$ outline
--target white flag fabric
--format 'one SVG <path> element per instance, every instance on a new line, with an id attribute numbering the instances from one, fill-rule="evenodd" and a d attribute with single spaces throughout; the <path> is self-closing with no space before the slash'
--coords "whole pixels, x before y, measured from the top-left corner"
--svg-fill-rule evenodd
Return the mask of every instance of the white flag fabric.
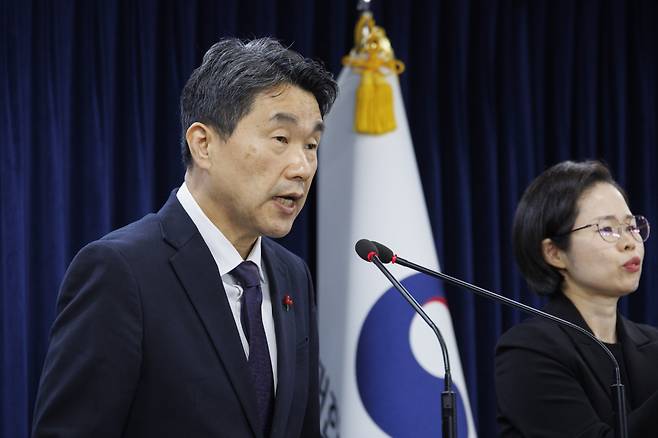
<path id="1" fill-rule="evenodd" d="M 434 269 L 440 269 L 397 76 L 386 76 L 393 92 L 397 130 L 383 135 L 363 135 L 353 131 L 355 94 L 361 77 L 346 66 L 339 76 L 339 97 L 325 121 L 326 127 L 322 142 L 318 175 L 318 284 L 321 379 L 321 429 L 324 437 L 441 437 L 441 414 L 440 395 L 443 389 L 444 369 L 440 346 L 432 331 L 399 294 L 373 264 L 362 261 L 354 251 L 354 243 L 361 238 L 376 240 L 388 246 L 402 256 Z M 408 288 L 439 328 L 448 346 L 454 389 L 457 395 L 457 429 L 459 437 L 476 437 L 467 391 L 449 310 L 439 282 L 399 266 L 389 265 L 392 272 Z"/>

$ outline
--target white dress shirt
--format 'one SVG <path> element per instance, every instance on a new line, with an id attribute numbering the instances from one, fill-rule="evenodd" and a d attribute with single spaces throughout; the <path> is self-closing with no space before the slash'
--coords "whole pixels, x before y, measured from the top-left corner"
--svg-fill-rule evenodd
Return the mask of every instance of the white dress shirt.
<path id="1" fill-rule="evenodd" d="M 184 182 L 175 195 L 196 226 L 209 249 L 217 265 L 226 294 L 246 357 L 249 357 L 249 346 L 241 322 L 241 299 L 243 292 L 242 288 L 229 273 L 243 261 L 237 250 L 218 228 L 214 225 L 202 210 L 192 195 Z M 277 351 L 271 298 L 266 270 L 262 268 L 261 245 L 261 239 L 259 236 L 246 260 L 251 261 L 257 265 L 260 276 L 260 283 L 263 296 L 261 310 L 264 329 L 266 336 L 272 367 L 275 392 L 277 385 Z"/>

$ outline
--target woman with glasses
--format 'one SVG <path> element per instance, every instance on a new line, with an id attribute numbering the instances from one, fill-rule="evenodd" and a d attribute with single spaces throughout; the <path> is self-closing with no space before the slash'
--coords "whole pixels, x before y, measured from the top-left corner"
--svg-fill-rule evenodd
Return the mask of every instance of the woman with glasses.
<path id="1" fill-rule="evenodd" d="M 607 168 L 598 161 L 574 162 L 566 161 L 551 167 L 534 180 L 524 194 L 518 206 L 513 227 L 513 246 L 518 265 L 531 289 L 549 298 L 545 311 L 571 322 L 589 331 L 609 348 L 619 363 L 627 403 L 629 438 L 658 437 L 658 330 L 650 326 L 632 323 L 616 311 L 619 298 L 634 292 L 639 285 L 644 255 L 644 243 L 649 237 L 650 227 L 646 218 L 631 212 L 624 192 L 612 178 Z M 540 318 L 530 318 L 511 329 L 500 338 L 496 351 L 496 386 L 498 415 L 501 437 L 614 437 L 615 414 L 610 392 L 614 379 L 614 366 L 601 347 L 578 331 Z"/>

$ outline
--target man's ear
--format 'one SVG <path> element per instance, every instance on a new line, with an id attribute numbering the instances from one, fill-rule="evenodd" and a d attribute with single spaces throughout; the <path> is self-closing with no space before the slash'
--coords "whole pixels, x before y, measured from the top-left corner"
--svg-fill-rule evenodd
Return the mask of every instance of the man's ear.
<path id="1" fill-rule="evenodd" d="M 542 242 L 542 254 L 544 259 L 549 265 L 554 267 L 558 269 L 566 269 L 565 256 L 564 251 L 557 247 L 553 241 L 549 238 L 545 238 Z"/>
<path id="2" fill-rule="evenodd" d="M 210 155 L 210 150 L 209 146 L 217 134 L 206 125 L 199 122 L 195 122 L 189 126 L 186 132 L 186 139 L 191 155 L 194 166 L 203 169 L 207 169 L 211 166 Z"/>

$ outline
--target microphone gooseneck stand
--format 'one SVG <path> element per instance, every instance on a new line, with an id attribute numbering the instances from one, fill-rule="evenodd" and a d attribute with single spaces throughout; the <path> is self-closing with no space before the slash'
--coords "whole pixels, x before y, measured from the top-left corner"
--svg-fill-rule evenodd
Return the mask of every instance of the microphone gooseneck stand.
<path id="1" fill-rule="evenodd" d="M 497 301 L 509 306 L 552 321 L 558 324 L 569 327 L 585 335 L 601 347 L 610 359 L 614 366 L 614 376 L 615 382 L 611 386 L 611 396 L 613 407 L 615 411 L 615 438 L 628 438 L 628 430 L 625 393 L 624 386 L 621 381 L 620 370 L 618 362 L 607 346 L 588 331 L 579 326 L 568 321 L 498 294 L 453 277 L 424 267 L 396 255 L 386 246 L 373 241 L 381 258 L 381 264 L 390 262 L 404 266 L 433 277 L 441 279 L 458 286 L 472 291 L 478 295 Z"/>
<path id="2" fill-rule="evenodd" d="M 366 261 L 371 262 L 381 271 L 412 307 L 431 328 L 438 340 L 441 348 L 444 364 L 444 389 L 441 394 L 441 402 L 442 434 L 442 438 L 457 438 L 456 417 L 456 398 L 455 393 L 452 389 L 452 380 L 448 352 L 444 339 L 437 327 L 418 302 L 411 294 L 390 272 L 384 265 L 380 259 L 377 252 L 377 247 L 370 241 L 366 239 L 361 239 L 356 243 L 355 248 L 358 255 Z"/>

